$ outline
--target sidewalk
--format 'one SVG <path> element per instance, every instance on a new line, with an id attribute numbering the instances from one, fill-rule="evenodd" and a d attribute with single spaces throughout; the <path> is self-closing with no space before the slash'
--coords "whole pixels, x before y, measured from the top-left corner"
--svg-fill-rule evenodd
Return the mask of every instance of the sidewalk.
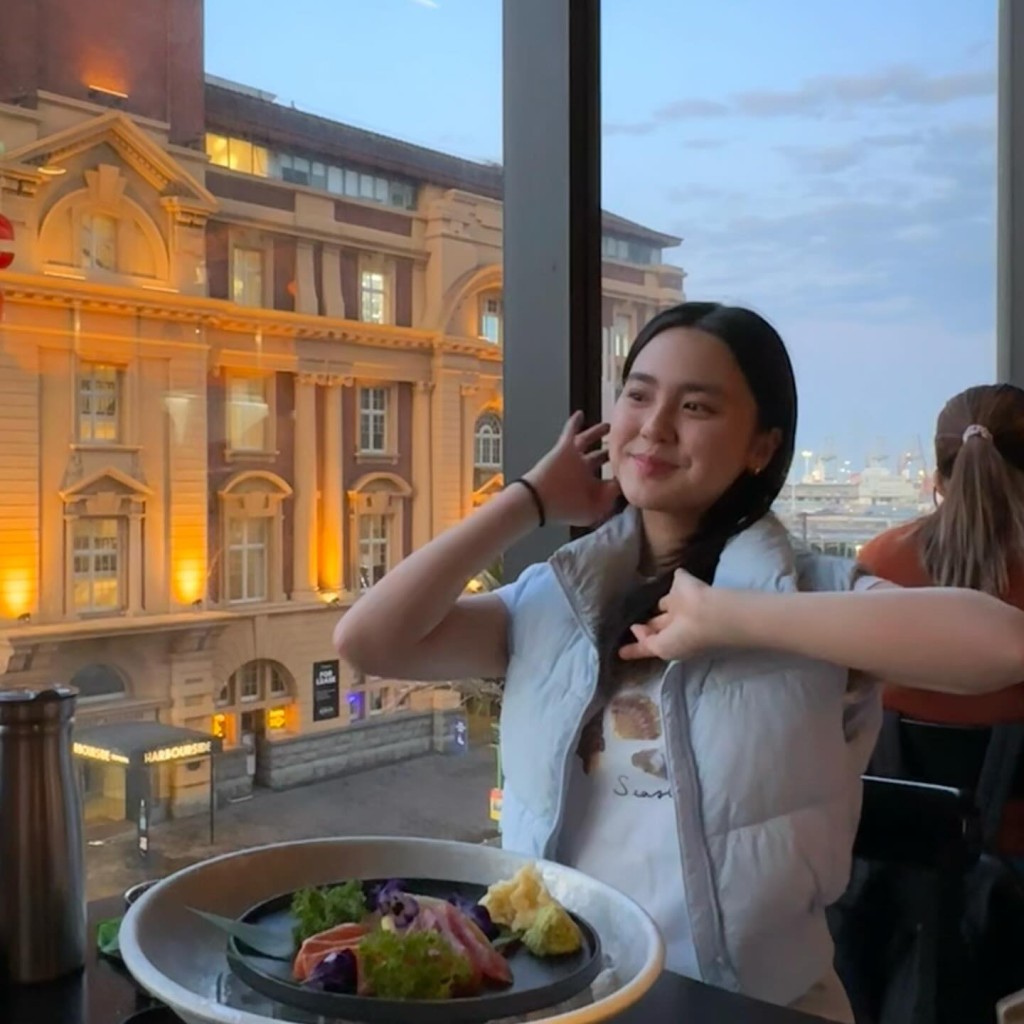
<path id="1" fill-rule="evenodd" d="M 89 901 L 117 894 L 136 882 L 165 875 L 197 861 L 250 846 L 333 835 L 407 835 L 480 842 L 496 834 L 488 815 L 488 796 L 494 781 L 494 751 L 484 745 L 461 756 L 432 755 L 282 792 L 258 790 L 252 799 L 218 810 L 214 846 L 208 844 L 208 817 L 204 815 L 157 825 L 150 832 L 151 855 L 146 864 L 139 861 L 134 830 L 104 841 L 102 846 L 89 846 L 86 851 L 87 893 Z"/>

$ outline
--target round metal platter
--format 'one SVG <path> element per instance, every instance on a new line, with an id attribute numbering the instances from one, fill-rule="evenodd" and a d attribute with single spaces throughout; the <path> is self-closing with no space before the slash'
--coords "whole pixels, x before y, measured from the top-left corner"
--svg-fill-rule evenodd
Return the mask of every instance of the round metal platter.
<path id="1" fill-rule="evenodd" d="M 123 961 L 141 986 L 190 1024 L 270 1024 L 284 1020 L 299 1024 L 317 1024 L 324 1015 L 269 997 L 239 977 L 228 964 L 228 943 L 224 932 L 196 915 L 193 909 L 237 919 L 263 904 L 303 887 L 329 885 L 340 879 L 456 879 L 475 892 L 512 875 L 531 859 L 492 847 L 419 839 L 393 838 L 337 838 L 278 844 L 247 850 L 198 863 L 171 876 L 144 893 L 126 914 L 119 936 Z M 591 930 L 604 955 L 595 958 L 601 972 L 588 995 L 586 988 L 568 1005 L 550 1006 L 550 1015 L 532 1018 L 559 1024 L 593 1024 L 613 1018 L 638 1001 L 654 983 L 663 968 L 664 946 L 656 927 L 643 910 L 623 894 L 572 869 L 541 860 L 537 865 L 551 894 Z M 405 1012 L 388 1018 L 389 1024 L 405 1024 Z M 446 1014 L 434 1019 L 454 1022 L 456 1018 Z M 347 1019 L 353 1022 L 369 1020 L 363 1015 Z M 444 1004 L 449 1011 L 459 1000 Z M 556 991 L 555 1001 L 566 998 Z M 513 1019 L 523 1014 L 512 1009 Z"/>

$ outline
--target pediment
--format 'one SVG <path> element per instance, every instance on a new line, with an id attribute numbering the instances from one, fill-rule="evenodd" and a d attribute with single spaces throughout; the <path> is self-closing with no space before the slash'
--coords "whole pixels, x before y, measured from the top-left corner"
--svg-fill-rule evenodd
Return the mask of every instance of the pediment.
<path id="1" fill-rule="evenodd" d="M 152 495 L 152 489 L 129 475 L 114 467 L 106 467 L 80 479 L 60 492 L 62 499 L 67 503 L 105 495 L 118 499 L 128 498 L 137 501 L 143 501 Z"/>
<path id="2" fill-rule="evenodd" d="M 218 202 L 205 186 L 153 140 L 129 118 L 120 112 L 109 112 L 22 147 L 7 152 L 4 162 L 8 164 L 21 164 L 37 173 L 40 167 L 60 167 L 78 154 L 97 148 L 112 150 L 168 201 L 176 201 L 208 212 L 217 208 Z"/>

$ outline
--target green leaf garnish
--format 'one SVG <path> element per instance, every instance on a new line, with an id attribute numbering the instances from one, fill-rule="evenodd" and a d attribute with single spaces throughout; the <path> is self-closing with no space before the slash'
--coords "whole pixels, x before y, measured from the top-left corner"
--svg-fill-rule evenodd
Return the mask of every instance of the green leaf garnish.
<path id="1" fill-rule="evenodd" d="M 266 926 L 259 926 L 207 912 L 189 908 L 194 913 L 258 953 L 269 958 L 289 961 L 293 959 L 296 951 L 294 939 L 291 934 Z"/>
<path id="2" fill-rule="evenodd" d="M 361 922 L 367 914 L 367 902 L 361 883 L 355 879 L 340 885 L 320 888 L 312 887 L 299 890 L 293 896 L 291 910 L 297 922 L 294 931 L 295 941 L 300 944 L 311 936 L 343 924 Z"/>
<path id="3" fill-rule="evenodd" d="M 119 941 L 119 933 L 122 917 L 101 921 L 97 926 L 96 935 L 97 946 L 100 953 L 113 959 L 120 960 L 121 956 Z"/>
<path id="4" fill-rule="evenodd" d="M 495 950 L 500 952 L 516 945 L 522 941 L 523 931 L 514 931 L 505 926 L 502 926 L 497 937 L 491 940 L 491 944 Z"/>
<path id="5" fill-rule="evenodd" d="M 466 958 L 458 954 L 441 935 L 435 932 L 394 932 L 381 930 L 369 933 L 359 943 L 359 960 L 362 982 L 376 998 L 403 1000 L 448 1000 L 472 983 L 472 969 Z"/>

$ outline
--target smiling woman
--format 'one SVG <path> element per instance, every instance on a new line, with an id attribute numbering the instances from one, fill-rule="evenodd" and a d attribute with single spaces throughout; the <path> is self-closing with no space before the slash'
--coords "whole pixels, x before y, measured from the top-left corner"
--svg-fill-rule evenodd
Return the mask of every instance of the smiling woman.
<path id="1" fill-rule="evenodd" d="M 340 620 L 334 636 L 340 654 L 366 672 L 424 676 L 505 676 L 502 734 L 504 845 L 530 855 L 556 858 L 627 892 L 651 913 L 667 939 L 669 970 L 778 1003 L 795 1004 L 814 996 L 831 1020 L 853 1021 L 836 973 L 824 910 L 845 891 L 860 799 L 860 782 L 881 724 L 878 687 L 870 677 L 910 679 L 930 688 L 981 691 L 1009 686 L 1024 673 L 1024 613 L 973 591 L 891 591 L 850 562 L 799 551 L 770 510 L 790 467 L 796 430 L 796 395 L 792 369 L 782 339 L 766 321 L 748 310 L 709 303 L 683 303 L 660 314 L 641 330 L 626 359 L 624 385 L 608 425 L 581 430 L 580 416 L 571 417 L 554 446 L 528 473 L 482 509 L 396 567 Z M 467 580 L 544 520 L 602 524 L 494 594 L 465 596 Z M 608 456 L 616 480 L 603 482 L 593 474 Z M 604 520 L 620 488 L 626 508 Z M 593 445 L 606 436 L 608 454 Z"/>

